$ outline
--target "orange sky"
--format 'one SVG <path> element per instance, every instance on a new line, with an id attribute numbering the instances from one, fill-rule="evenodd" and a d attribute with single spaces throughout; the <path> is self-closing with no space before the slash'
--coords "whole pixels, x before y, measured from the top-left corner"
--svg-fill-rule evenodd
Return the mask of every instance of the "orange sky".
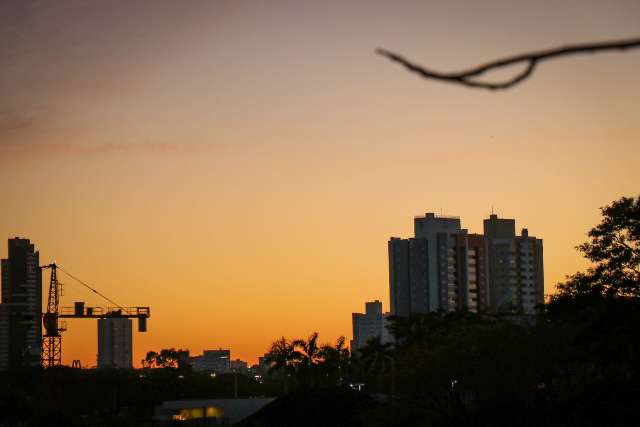
<path id="1" fill-rule="evenodd" d="M 423 81 L 374 54 L 375 47 L 390 48 L 434 69 L 455 70 L 514 53 L 572 43 L 638 36 L 640 5 L 637 1 L 485 2 L 476 7 L 465 1 L 347 1 L 302 2 L 292 1 L 126 2 L 3 2 L 0 8 L 0 113 L 0 238 L 30 237 L 40 251 L 42 264 L 54 260 L 122 305 L 151 305 L 149 333 L 134 335 L 136 361 L 149 349 L 188 347 L 194 355 L 206 348 L 230 347 L 233 356 L 254 362 L 278 336 L 301 337 L 317 330 L 324 341 L 351 334 L 351 312 L 362 310 L 365 300 L 381 299 L 388 310 L 387 238 L 412 234 L 412 216 L 430 211 L 462 216 L 463 226 L 477 233 L 493 205 L 500 216 L 512 217 L 544 241 L 547 292 L 566 275 L 586 266 L 573 247 L 585 239 L 585 232 L 598 221 L 598 208 L 623 195 L 637 195 L 640 172 L 639 51 L 574 57 L 542 63 L 529 81 L 508 91 L 494 93 Z M 64 363 L 76 359 L 95 365 L 96 322 L 70 319 L 63 341 Z M 65 287 L 63 306 L 82 299 L 91 306 L 104 304 L 62 274 Z M 6 243 L 1 243 L 0 255 L 6 258 Z"/>

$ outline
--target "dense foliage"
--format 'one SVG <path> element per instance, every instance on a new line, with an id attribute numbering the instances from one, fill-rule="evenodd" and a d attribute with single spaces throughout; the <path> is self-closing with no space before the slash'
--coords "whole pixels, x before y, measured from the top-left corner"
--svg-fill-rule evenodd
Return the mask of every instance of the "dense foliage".
<path id="1" fill-rule="evenodd" d="M 170 349 L 162 349 L 158 352 L 154 351 L 148 351 L 145 358 L 141 362 L 143 367 L 150 368 L 164 368 L 168 367 L 179 368 L 184 368 L 189 365 L 189 351 L 180 349 L 168 348 Z"/>
<path id="2" fill-rule="evenodd" d="M 273 378 L 280 379 L 284 386 L 285 395 L 290 389 L 323 387 L 341 385 L 349 357 L 349 352 L 345 345 L 345 337 L 339 337 L 335 346 L 328 344 L 318 345 L 318 333 L 314 333 L 306 340 L 302 339 L 288 340 L 283 337 L 273 343 L 267 355 L 267 362 L 270 366 L 269 371 Z"/>

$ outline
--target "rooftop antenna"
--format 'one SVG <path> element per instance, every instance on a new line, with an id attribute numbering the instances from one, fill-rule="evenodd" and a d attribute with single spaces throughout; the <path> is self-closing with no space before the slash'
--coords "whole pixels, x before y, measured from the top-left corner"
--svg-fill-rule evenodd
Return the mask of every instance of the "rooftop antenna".
<path id="1" fill-rule="evenodd" d="M 495 214 L 494 210 L 494 206 L 492 203 L 491 208 L 491 215 L 494 215 Z"/>

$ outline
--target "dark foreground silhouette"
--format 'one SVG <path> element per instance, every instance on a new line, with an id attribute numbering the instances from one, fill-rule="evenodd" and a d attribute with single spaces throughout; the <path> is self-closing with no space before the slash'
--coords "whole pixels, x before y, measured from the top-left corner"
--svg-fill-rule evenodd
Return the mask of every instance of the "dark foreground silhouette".
<path id="1" fill-rule="evenodd" d="M 170 362 L 149 356 L 149 366 L 162 366 L 154 369 L 113 371 L 58 368 L 0 374 L 0 423 L 9 426 L 137 426 L 152 425 L 153 407 L 164 400 L 228 397 L 263 396 L 281 396 L 239 424 L 246 427 L 289 426 L 540 426 L 545 427 L 578 426 L 640 426 L 640 197 L 620 199 L 602 209 L 603 220 L 588 233 L 589 241 L 578 247 L 593 264 L 588 270 L 569 276 L 547 303 L 539 307 L 536 317 L 524 317 L 516 313 L 432 313 L 391 320 L 396 343 L 392 346 L 373 340 L 357 354 L 349 354 L 341 338 L 334 344 L 320 344 L 316 332 L 307 339 L 288 340 L 283 337 L 272 344 L 269 355 L 270 371 L 262 384 L 247 376 L 199 374 L 180 364 L 177 352 Z M 361 384 L 362 392 L 349 389 L 348 384 Z"/>
<path id="2" fill-rule="evenodd" d="M 640 426 L 640 411 L 637 404 L 640 389 L 636 387 L 619 387 L 600 384 L 590 389 L 584 389 L 561 395 L 551 392 L 495 396 L 469 404 L 463 405 L 457 396 L 442 396 L 436 400 L 418 401 L 400 398 L 392 400 L 387 396 L 371 396 L 364 393 L 346 389 L 329 389 L 297 392 L 280 398 L 237 425 L 244 427 L 285 427 L 302 426 L 311 427 L 330 426 L 341 427 L 462 426 L 549 427 L 572 426 Z"/>

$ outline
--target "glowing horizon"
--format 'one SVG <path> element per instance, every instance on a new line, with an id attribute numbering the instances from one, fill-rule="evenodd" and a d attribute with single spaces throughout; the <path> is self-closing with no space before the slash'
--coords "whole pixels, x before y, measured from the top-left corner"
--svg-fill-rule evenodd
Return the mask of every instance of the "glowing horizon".
<path id="1" fill-rule="evenodd" d="M 461 216 L 462 227 L 478 233 L 492 208 L 544 240 L 546 293 L 561 279 L 588 265 L 574 248 L 599 219 L 599 208 L 622 196 L 637 196 L 640 179 L 640 122 L 638 113 L 640 53 L 636 51 L 559 59 L 545 64 L 526 83 L 502 93 L 488 93 L 420 80 L 374 53 L 380 45 L 439 70 L 464 68 L 505 55 L 566 44 L 637 36 L 640 3 L 629 0 L 604 4 L 594 1 L 516 3 L 494 0 L 474 8 L 464 1 L 340 2 L 333 0 L 316 4 L 281 0 L 265 3 L 243 1 L 189 2 L 150 1 L 97 4 L 69 0 L 50 5 L 26 1 L 0 5 L 0 66 L 0 184 L 4 190 L 0 220 L 0 257 L 6 257 L 6 239 L 19 235 L 30 239 L 40 252 L 41 264 L 55 261 L 122 305 L 151 307 L 147 334 L 134 333 L 134 362 L 138 364 L 148 349 L 187 348 L 195 355 L 209 348 L 231 348 L 231 357 L 254 363 L 274 339 L 305 337 L 318 330 L 322 343 L 351 337 L 351 313 L 363 311 L 365 301 L 380 299 L 388 311 L 387 239 L 412 235 L 412 217 L 430 211 Z M 63 363 L 96 364 L 97 328 L 94 321 L 70 320 L 63 336 Z M 89 306 L 103 304 L 67 280 L 62 306 L 83 299 Z M 48 289 L 48 274 L 43 275 L 43 293 Z"/>

